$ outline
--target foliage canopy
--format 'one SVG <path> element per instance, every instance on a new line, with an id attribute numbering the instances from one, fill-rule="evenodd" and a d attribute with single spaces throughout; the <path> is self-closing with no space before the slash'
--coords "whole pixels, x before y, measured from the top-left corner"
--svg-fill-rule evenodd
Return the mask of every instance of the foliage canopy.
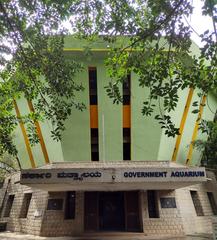
<path id="1" fill-rule="evenodd" d="M 71 0 L 67 1 L 47 0 L 35 0 L 31 1 L 19 0 L 2 0 L 0 4 L 0 37 L 1 41 L 0 50 L 0 62 L 2 66 L 0 86 L 0 153 L 8 152 L 16 156 L 17 150 L 13 143 L 11 135 L 17 123 L 22 120 L 29 125 L 29 135 L 32 143 L 37 142 L 34 132 L 34 120 L 50 119 L 53 124 L 52 136 L 56 139 L 61 139 L 61 132 L 64 128 L 64 122 L 71 113 L 71 108 L 75 107 L 81 110 L 85 108 L 84 104 L 75 101 L 76 92 L 82 91 L 83 87 L 74 81 L 74 77 L 78 71 L 82 71 L 82 66 L 76 62 L 65 58 L 63 49 L 64 45 L 64 36 L 70 32 L 64 27 L 63 21 L 70 21 L 70 27 L 77 38 L 87 39 L 90 43 L 96 39 L 104 40 L 114 44 L 119 36 L 127 36 L 129 40 L 127 45 L 112 47 L 106 62 L 111 80 L 106 87 L 106 91 L 116 104 L 123 100 L 119 91 L 119 85 L 125 81 L 127 74 L 132 71 L 138 74 L 140 87 L 149 88 L 149 98 L 145 99 L 142 108 L 142 114 L 148 116 L 152 114 L 156 104 L 160 109 L 160 114 L 155 116 L 168 136 L 174 136 L 180 132 L 171 120 L 170 113 L 177 106 L 179 89 L 196 88 L 200 90 L 200 97 L 216 90 L 217 84 L 216 68 L 217 64 L 217 33 L 216 29 L 217 15 L 217 5 L 215 0 L 204 0 L 201 11 L 212 18 L 213 26 L 213 31 L 208 30 L 200 36 L 205 45 L 200 50 L 200 55 L 189 58 L 191 44 L 190 35 L 193 28 L 183 20 L 192 14 L 192 0 L 124 0 L 120 1 L 112 0 Z M 23 96 L 29 100 L 34 100 L 35 112 L 18 119 L 13 113 L 13 99 Z M 8 62 L 6 55 L 10 54 L 14 57 Z M 200 102 L 196 105 L 199 109 Z"/>
<path id="2" fill-rule="evenodd" d="M 201 160 L 202 165 L 207 166 L 214 169 L 214 168 L 217 169 L 217 123 L 216 121 L 212 122 L 213 121 L 207 121 L 209 122 L 202 121 L 201 126 L 201 131 L 206 134 L 207 134 L 208 138 L 207 140 L 203 140 L 199 139 L 194 142 L 194 146 L 199 150 L 203 152 L 203 153 L 202 162 Z"/>

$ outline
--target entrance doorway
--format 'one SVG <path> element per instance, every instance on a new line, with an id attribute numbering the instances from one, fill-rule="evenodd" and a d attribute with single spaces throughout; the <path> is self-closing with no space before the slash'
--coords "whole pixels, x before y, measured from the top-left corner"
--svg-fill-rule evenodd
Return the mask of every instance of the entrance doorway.
<path id="1" fill-rule="evenodd" d="M 124 193 L 122 192 L 100 192 L 99 195 L 99 228 L 100 230 L 109 231 L 124 231 L 125 227 L 125 222 L 124 201 Z"/>
<path id="2" fill-rule="evenodd" d="M 85 201 L 84 222 L 86 231 L 130 231 L 141 232 L 141 226 L 139 206 L 139 191 L 134 191 L 124 192 L 118 191 L 116 192 L 85 192 Z"/>

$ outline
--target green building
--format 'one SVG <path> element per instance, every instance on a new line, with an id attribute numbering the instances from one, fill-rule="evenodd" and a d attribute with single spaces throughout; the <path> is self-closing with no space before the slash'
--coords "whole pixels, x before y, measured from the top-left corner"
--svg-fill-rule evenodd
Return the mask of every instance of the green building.
<path id="1" fill-rule="evenodd" d="M 25 125 L 21 122 L 15 133 L 15 140 L 18 148 L 20 161 L 23 169 L 20 174 L 13 175 L 5 181 L 2 191 L 2 207 L 1 220 L 7 222 L 7 230 L 18 231 L 45 236 L 74 236 L 86 234 L 93 232 L 135 232 L 148 235 L 181 235 L 199 232 L 211 233 L 211 216 L 216 213 L 216 180 L 211 172 L 206 172 L 204 168 L 200 166 L 200 153 L 193 148 L 192 141 L 201 136 L 198 130 L 199 119 L 201 115 L 207 120 L 212 120 L 214 116 L 207 106 L 201 105 L 199 115 L 191 113 L 193 109 L 192 104 L 198 98 L 197 91 L 192 89 L 180 91 L 179 95 L 180 99 L 176 111 L 172 113 L 172 119 L 180 129 L 180 134 L 175 138 L 168 138 L 153 117 L 144 117 L 141 113 L 142 104 L 148 93 L 147 89 L 139 87 L 138 77 L 134 72 L 130 73 L 120 91 L 123 97 L 123 103 L 115 105 L 104 90 L 109 81 L 104 61 L 110 49 L 106 42 L 96 42 L 91 49 L 92 54 L 90 58 L 86 57 L 84 51 L 85 42 L 77 41 L 68 36 L 65 40 L 65 49 L 66 57 L 81 62 L 85 69 L 76 76 L 76 81 L 84 86 L 85 90 L 76 96 L 77 100 L 86 104 L 86 110 L 82 111 L 74 109 L 70 118 L 65 122 L 66 129 L 63 133 L 62 140 L 56 143 L 51 137 L 52 125 L 48 122 L 35 122 L 40 142 L 34 146 L 30 146 Z M 34 111 L 34 104 L 23 98 L 15 101 L 15 111 L 17 116 Z M 211 94 L 203 97 L 204 103 L 208 97 L 210 107 L 216 110 L 217 100 L 215 96 Z M 196 52 L 196 45 L 191 49 Z"/>

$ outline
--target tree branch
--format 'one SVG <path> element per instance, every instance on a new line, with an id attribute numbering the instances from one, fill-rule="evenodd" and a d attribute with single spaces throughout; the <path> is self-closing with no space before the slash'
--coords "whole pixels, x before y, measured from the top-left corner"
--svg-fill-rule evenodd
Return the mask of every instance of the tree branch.
<path id="1" fill-rule="evenodd" d="M 178 8 L 180 7 L 184 0 L 180 0 L 170 13 L 169 13 L 165 19 L 161 21 L 157 24 L 156 25 L 153 29 L 148 29 L 146 33 L 144 31 L 144 35 L 143 35 L 139 38 L 136 40 L 131 44 L 125 47 L 120 51 L 122 52 L 126 50 L 126 49 L 131 47 L 132 48 L 135 44 L 143 39 L 144 39 L 152 35 L 157 31 L 161 29 L 162 26 L 169 22 L 171 18 Z"/>
<path id="2" fill-rule="evenodd" d="M 21 43 L 19 38 L 16 33 L 16 29 L 14 29 L 14 28 L 9 17 L 8 16 L 8 15 L 3 4 L 0 1 L 0 8 L 2 11 L 4 16 L 7 21 L 10 28 L 13 32 L 16 39 L 16 41 L 19 47 L 26 62 L 27 63 L 28 63 L 28 59 L 24 50 Z M 49 105 L 47 101 L 41 92 L 38 85 L 34 79 L 34 77 L 33 77 L 31 72 L 27 66 L 26 68 L 26 65 L 22 63 L 22 65 L 26 70 L 28 73 L 31 80 L 32 80 L 40 95 L 43 100 L 43 101 L 49 108 Z M 16 28 L 18 29 L 17 25 Z"/>
<path id="3" fill-rule="evenodd" d="M 0 166 L 0 170 L 1 169 L 9 173 L 11 173 L 11 171 L 6 168 Z"/>
<path id="4" fill-rule="evenodd" d="M 7 163 L 3 161 L 0 161 L 0 165 L 2 163 L 4 165 L 5 165 L 10 168 L 14 170 L 16 170 L 14 167 Z"/>

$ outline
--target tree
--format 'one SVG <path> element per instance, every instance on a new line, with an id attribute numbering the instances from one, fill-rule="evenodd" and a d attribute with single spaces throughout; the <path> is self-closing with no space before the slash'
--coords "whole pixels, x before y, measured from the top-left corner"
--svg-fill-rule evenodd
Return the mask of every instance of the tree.
<path id="1" fill-rule="evenodd" d="M 5 179 L 6 175 L 17 171 L 19 168 L 19 162 L 14 158 L 10 155 L 6 153 L 4 155 L 0 157 L 0 184 Z"/>
<path id="2" fill-rule="evenodd" d="M 201 164 L 204 166 L 217 169 L 217 123 L 215 120 L 214 122 L 210 121 L 202 121 L 200 129 L 201 129 L 202 133 L 208 134 L 206 135 L 208 136 L 207 140 L 205 140 L 199 139 L 194 142 L 194 146 L 203 153 Z"/>
<path id="3" fill-rule="evenodd" d="M 52 133 L 53 137 L 59 139 L 61 130 L 63 129 L 63 122 L 71 112 L 71 107 L 75 107 L 82 110 L 84 106 L 74 101 L 75 92 L 83 90 L 82 86 L 77 85 L 73 80 L 74 75 L 81 70 L 81 66 L 76 62 L 65 59 L 63 52 L 63 42 L 64 30 L 61 25 L 62 21 L 67 17 L 69 4 L 56 1 L 5 1 L 0 2 L 0 38 L 2 43 L 0 47 L 1 54 L 0 63 L 4 68 L 1 73 L 0 94 L 0 141 L 1 145 L 0 152 L 2 154 L 6 151 L 15 156 L 17 151 L 13 143 L 11 135 L 19 120 L 29 124 L 28 129 L 33 130 L 29 132 L 31 142 L 33 143 L 38 141 L 34 132 L 33 122 L 39 119 L 45 118 L 51 120 L 54 126 Z M 30 114 L 19 119 L 12 113 L 14 99 L 22 96 L 29 100 L 34 100 L 35 106 L 35 112 Z M 4 55 L 10 53 L 13 57 L 9 62 Z"/>
<path id="4" fill-rule="evenodd" d="M 68 1 L 42 0 L 29 1 L 21 0 L 12 1 L 4 0 L 0 4 L 0 38 L 10 43 L 10 48 L 7 43 L 0 46 L 1 53 L 11 53 L 13 57 L 11 61 L 7 61 L 3 54 L 1 58 L 1 64 L 4 68 L 1 73 L 0 94 L 0 140 L 2 153 L 6 151 L 12 154 L 16 154 L 16 149 L 10 136 L 19 120 L 11 112 L 13 105 L 13 99 L 23 95 L 29 100 L 34 100 L 35 112 L 23 117 L 22 120 L 31 125 L 36 120 L 45 118 L 51 120 L 54 126 L 52 134 L 55 139 L 61 139 L 61 132 L 64 128 L 64 122 L 71 113 L 71 108 L 75 107 L 81 110 L 85 108 L 84 104 L 75 102 L 74 97 L 77 91 L 81 91 L 83 87 L 76 84 L 73 79 L 76 73 L 82 70 L 82 66 L 74 61 L 68 61 L 64 56 L 63 48 L 64 44 L 64 35 L 68 33 L 63 26 L 63 21 L 68 20 L 71 24 L 75 37 L 87 39 L 91 49 L 91 44 L 96 38 L 106 40 L 110 46 L 111 50 L 107 59 L 106 63 L 111 80 L 106 87 L 107 94 L 116 104 L 122 101 L 118 86 L 125 81 L 127 74 L 132 71 L 138 74 L 140 86 L 148 88 L 150 93 L 148 99 L 145 99 L 142 108 L 142 114 L 148 116 L 153 114 L 153 110 L 158 104 L 161 114 L 155 116 L 168 136 L 174 136 L 179 133 L 179 130 L 170 119 L 170 112 L 174 110 L 179 99 L 178 94 L 179 89 L 192 88 L 199 88 L 201 97 L 216 89 L 217 83 L 216 67 L 217 63 L 217 34 L 216 30 L 217 14 L 217 8 L 215 0 L 204 0 L 203 15 L 209 15 L 213 21 L 213 31 L 207 31 L 201 35 L 204 45 L 200 50 L 200 56 L 189 57 L 191 26 L 184 23 L 184 19 L 192 14 L 192 1 L 184 0 L 177 1 L 173 0 L 124 0 L 120 1 L 112 0 L 72 0 Z M 121 36 L 127 36 L 129 41 L 119 45 L 115 44 Z M 37 138 L 30 132 L 32 143 L 37 142 Z M 195 105 L 199 108 L 201 101 Z M 29 127 L 33 132 L 35 127 Z"/>

